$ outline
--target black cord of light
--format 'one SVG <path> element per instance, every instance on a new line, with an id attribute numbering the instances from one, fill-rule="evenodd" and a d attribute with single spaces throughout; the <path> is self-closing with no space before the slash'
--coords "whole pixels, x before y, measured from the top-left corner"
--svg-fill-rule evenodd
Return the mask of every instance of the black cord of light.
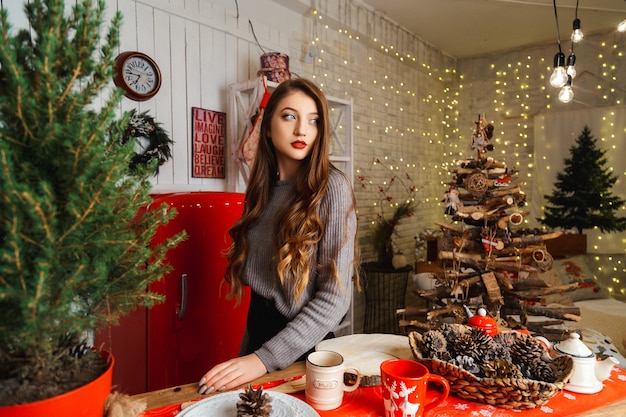
<path id="1" fill-rule="evenodd" d="M 579 28 L 580 26 L 580 22 L 578 18 L 578 12 L 579 4 L 579 0 L 577 0 L 576 3 L 575 14 L 575 18 L 574 22 L 579 22 L 578 25 Z M 575 42 L 572 42 L 571 49 L 571 56 L 574 55 L 574 46 Z M 573 24 L 576 25 L 576 23 Z"/>
<path id="2" fill-rule="evenodd" d="M 581 41 L 583 37 L 583 34 L 581 30 L 581 22 L 578 16 L 579 0 L 577 0 L 576 3 L 575 14 L 575 18 L 573 22 L 573 31 L 571 36 L 572 42 L 576 43 Z"/>
<path id="3" fill-rule="evenodd" d="M 553 0 L 554 13 L 555 17 L 556 27 L 557 34 L 557 38 L 559 53 L 562 53 L 560 36 L 560 32 L 558 18 L 557 9 L 556 0 Z"/>
<path id="4" fill-rule="evenodd" d="M 576 57 L 574 51 L 574 46 L 576 42 L 572 39 L 571 45 L 570 54 L 567 59 L 567 73 L 572 79 L 576 76 L 576 72 L 575 67 Z M 579 0 L 576 0 L 576 7 L 574 24 L 574 28 L 580 28 L 580 22 L 577 16 L 578 12 L 578 4 Z"/>

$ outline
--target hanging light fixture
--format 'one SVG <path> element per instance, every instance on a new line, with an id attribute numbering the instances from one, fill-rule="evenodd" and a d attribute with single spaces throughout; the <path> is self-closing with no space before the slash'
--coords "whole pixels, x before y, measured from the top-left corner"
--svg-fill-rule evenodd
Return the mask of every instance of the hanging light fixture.
<path id="1" fill-rule="evenodd" d="M 573 52 L 569 55 L 568 60 L 568 62 L 566 71 L 567 75 L 571 77 L 572 79 L 575 78 L 575 77 L 577 73 L 575 67 L 575 62 L 576 58 Z"/>
<path id="2" fill-rule="evenodd" d="M 581 22 L 579 18 L 578 17 L 578 8 L 579 0 L 577 0 L 576 5 L 575 14 L 575 18 L 573 22 L 573 31 L 571 35 L 571 39 L 573 43 L 576 43 L 581 42 L 584 36 L 583 33 L 581 29 Z"/>
<path id="3" fill-rule="evenodd" d="M 573 31 L 571 35 L 571 38 L 572 42 L 577 43 L 581 41 L 583 39 L 584 35 L 581 29 L 580 28 L 580 19 L 576 18 L 573 22 Z"/>
<path id="4" fill-rule="evenodd" d="M 620 32 L 626 32 L 626 18 L 620 22 L 617 27 L 617 30 Z"/>
<path id="5" fill-rule="evenodd" d="M 572 101 L 574 97 L 574 92 L 572 86 L 572 77 L 568 76 L 566 83 L 561 89 L 558 95 L 559 100 L 564 103 L 568 103 Z"/>
<path id="6" fill-rule="evenodd" d="M 550 84 L 554 87 L 558 88 L 562 87 L 566 84 L 568 75 L 565 66 L 565 55 L 560 51 L 554 56 L 554 69 L 552 74 L 550 78 Z"/>
<path id="7" fill-rule="evenodd" d="M 576 60 L 576 55 L 575 57 L 574 50 L 573 46 L 572 44 L 572 49 L 570 54 L 567 59 L 567 66 L 566 71 L 567 75 L 571 77 L 572 79 L 575 78 L 576 74 L 575 64 Z"/>
<path id="8" fill-rule="evenodd" d="M 554 59 L 553 72 L 550 78 L 550 84 L 554 87 L 558 88 L 562 87 L 566 84 L 568 77 L 565 67 L 565 56 L 562 51 L 561 46 L 559 28 L 557 10 L 556 4 L 556 0 L 553 0 L 555 19 L 556 23 L 558 47 L 559 51 L 555 54 Z"/>

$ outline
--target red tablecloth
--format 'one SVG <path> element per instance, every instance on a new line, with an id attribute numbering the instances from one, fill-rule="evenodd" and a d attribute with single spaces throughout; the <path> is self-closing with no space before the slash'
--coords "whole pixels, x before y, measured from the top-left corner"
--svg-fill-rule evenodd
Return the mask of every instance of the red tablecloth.
<path id="1" fill-rule="evenodd" d="M 530 410 L 512 410 L 499 408 L 479 403 L 463 400 L 453 396 L 448 397 L 444 402 L 426 414 L 425 417 L 475 416 L 496 417 L 519 417 L 554 416 L 563 417 L 572 416 L 586 412 L 626 398 L 626 370 L 614 366 L 610 378 L 605 381 L 603 390 L 596 394 L 579 394 L 563 390 L 556 395 L 545 405 Z M 383 406 L 381 388 L 377 387 L 358 388 L 355 392 L 345 394 L 343 404 L 336 410 L 319 412 L 321 417 L 380 417 L 385 415 Z M 141 416 L 145 417 L 174 417 L 180 410 L 180 404 L 145 411 Z M 304 394 L 294 394 L 299 398 L 304 400 Z"/>

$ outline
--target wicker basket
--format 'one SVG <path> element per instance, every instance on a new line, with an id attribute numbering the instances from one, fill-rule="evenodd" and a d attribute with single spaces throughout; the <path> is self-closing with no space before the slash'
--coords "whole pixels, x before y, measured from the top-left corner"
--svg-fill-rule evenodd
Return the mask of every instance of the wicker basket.
<path id="1" fill-rule="evenodd" d="M 423 358 L 421 352 L 416 348 L 415 344 L 411 342 L 411 349 L 416 360 L 422 363 L 433 373 L 443 376 L 449 382 L 450 392 L 459 397 L 468 400 L 487 404 L 497 407 L 509 409 L 533 409 L 546 403 L 563 388 L 573 373 L 573 361 L 571 357 L 566 355 L 561 355 L 554 357 L 550 364 L 557 379 L 553 382 L 547 382 L 522 378 L 517 379 L 509 378 L 496 379 L 492 378 L 481 378 L 451 363 L 435 359 Z"/>

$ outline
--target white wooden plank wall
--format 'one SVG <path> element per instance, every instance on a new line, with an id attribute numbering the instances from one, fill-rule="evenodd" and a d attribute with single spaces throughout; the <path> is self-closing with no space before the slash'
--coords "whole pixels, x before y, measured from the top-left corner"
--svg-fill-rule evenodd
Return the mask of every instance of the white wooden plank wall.
<path id="1" fill-rule="evenodd" d="M 271 28 L 271 21 L 279 15 L 282 21 L 293 22 L 299 18 L 286 8 L 267 1 L 250 1 L 162 0 L 107 0 L 109 8 L 121 11 L 124 17 L 120 51 L 137 50 L 148 54 L 154 58 L 160 66 L 163 78 L 161 89 L 154 99 L 139 103 L 124 98 L 120 109 L 125 111 L 135 108 L 142 112 L 147 110 L 168 131 L 175 142 L 172 151 L 173 158 L 160 168 L 160 172 L 154 183 L 154 192 L 210 190 L 221 191 L 225 189 L 225 180 L 193 178 L 191 174 L 191 129 L 190 114 L 192 106 L 226 112 L 226 97 L 228 85 L 255 77 L 259 64 L 260 49 L 256 44 L 248 25 L 248 19 L 253 20 L 255 32 L 266 49 L 285 50 L 288 46 L 280 41 L 287 38 L 277 30 Z"/>

